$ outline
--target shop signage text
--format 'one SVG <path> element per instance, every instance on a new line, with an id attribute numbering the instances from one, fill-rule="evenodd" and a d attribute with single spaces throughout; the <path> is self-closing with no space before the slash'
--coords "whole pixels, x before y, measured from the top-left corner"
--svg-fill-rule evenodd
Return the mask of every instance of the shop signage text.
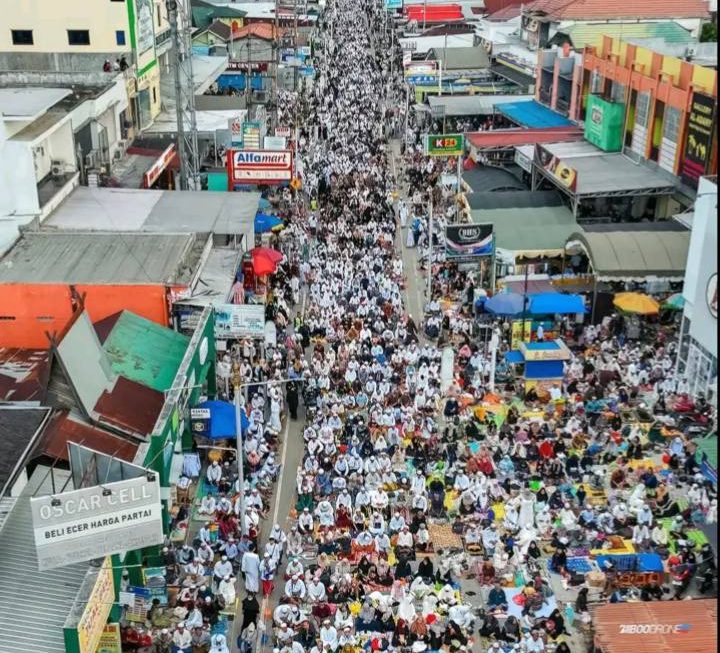
<path id="1" fill-rule="evenodd" d="M 170 144 L 160 156 L 153 164 L 149 170 L 144 173 L 143 180 L 143 188 L 151 188 L 153 183 L 157 180 L 162 173 L 168 166 L 171 162 L 176 152 L 175 144 Z"/>
<path id="2" fill-rule="evenodd" d="M 578 180 L 577 177 L 577 171 L 540 145 L 536 143 L 535 158 L 536 164 L 544 170 L 557 181 L 571 191 L 576 192 Z"/>
<path id="3" fill-rule="evenodd" d="M 221 339 L 251 337 L 260 338 L 264 337 L 265 319 L 265 306 L 256 304 L 226 304 L 215 307 L 215 337 Z"/>
<path id="4" fill-rule="evenodd" d="M 689 114 L 681 176 L 684 183 L 696 188 L 700 177 L 707 173 L 712 156 L 713 135 L 715 130 L 715 108 L 716 100 L 710 96 L 699 93 L 694 93 Z"/>
<path id="5" fill-rule="evenodd" d="M 101 640 L 114 599 L 114 582 L 110 557 L 106 557 L 99 571 L 91 593 L 88 598 L 86 606 L 80 618 L 77 627 L 79 653 L 95 653 Z"/>
<path id="6" fill-rule="evenodd" d="M 482 224 L 458 225 L 450 225 L 446 227 L 445 241 L 447 258 L 455 262 L 471 261 L 474 259 L 485 256 L 492 256 L 494 249 L 493 225 L 489 223 Z"/>
<path id="7" fill-rule="evenodd" d="M 52 496 L 45 496 L 30 499 L 39 570 L 47 570 L 97 558 L 102 556 L 159 544 L 163 543 L 162 516 L 159 482 L 155 476 L 152 481 L 142 477 L 72 491 Z"/>
<path id="8" fill-rule="evenodd" d="M 444 134 L 442 135 L 427 135 L 425 142 L 425 154 L 429 156 L 461 156 L 464 152 L 464 134 Z"/>
<path id="9" fill-rule="evenodd" d="M 292 150 L 231 150 L 228 156 L 229 178 L 233 183 L 256 184 L 264 184 L 284 182 L 288 182 L 292 179 L 293 167 L 293 161 Z"/>

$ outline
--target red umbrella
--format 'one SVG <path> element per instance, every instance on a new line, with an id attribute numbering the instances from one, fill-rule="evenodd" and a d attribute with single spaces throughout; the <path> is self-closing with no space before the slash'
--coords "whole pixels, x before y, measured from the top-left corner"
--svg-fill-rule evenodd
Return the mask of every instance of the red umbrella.
<path id="1" fill-rule="evenodd" d="M 253 262 L 253 268 L 256 275 L 260 276 L 274 273 L 277 268 L 277 264 L 282 260 L 283 255 L 275 249 L 259 247 L 251 250 Z"/>

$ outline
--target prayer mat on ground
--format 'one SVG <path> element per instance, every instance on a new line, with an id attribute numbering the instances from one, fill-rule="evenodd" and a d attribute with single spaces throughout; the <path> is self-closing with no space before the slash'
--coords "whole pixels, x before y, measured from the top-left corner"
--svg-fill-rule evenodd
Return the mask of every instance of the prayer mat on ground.
<path id="1" fill-rule="evenodd" d="M 441 549 L 454 548 L 463 548 L 462 539 L 458 534 L 454 533 L 450 524 L 435 524 L 429 523 L 428 530 L 430 534 L 430 542 L 432 543 L 434 551 Z"/>

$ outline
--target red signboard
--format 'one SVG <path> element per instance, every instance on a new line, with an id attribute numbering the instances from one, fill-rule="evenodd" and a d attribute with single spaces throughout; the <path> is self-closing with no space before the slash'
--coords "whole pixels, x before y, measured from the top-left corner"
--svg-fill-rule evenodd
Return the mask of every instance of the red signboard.
<path id="1" fill-rule="evenodd" d="M 174 157 L 176 152 L 175 144 L 171 144 L 166 149 L 154 163 L 149 170 L 144 173 L 142 188 L 151 188 L 152 186 L 162 173 L 168 166 Z"/>
<path id="2" fill-rule="evenodd" d="M 291 150 L 264 150 L 232 149 L 227 152 L 229 190 L 232 190 L 234 186 L 239 184 L 250 185 L 273 185 L 287 183 L 291 181 L 293 173 L 293 154 Z"/>

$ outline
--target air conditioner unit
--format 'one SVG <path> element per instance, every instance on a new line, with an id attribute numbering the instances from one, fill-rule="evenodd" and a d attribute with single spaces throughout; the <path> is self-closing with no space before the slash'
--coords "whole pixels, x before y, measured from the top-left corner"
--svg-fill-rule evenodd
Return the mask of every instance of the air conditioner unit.
<path id="1" fill-rule="evenodd" d="M 65 169 L 65 162 L 60 160 L 51 160 L 51 176 L 54 178 L 63 177 Z"/>

